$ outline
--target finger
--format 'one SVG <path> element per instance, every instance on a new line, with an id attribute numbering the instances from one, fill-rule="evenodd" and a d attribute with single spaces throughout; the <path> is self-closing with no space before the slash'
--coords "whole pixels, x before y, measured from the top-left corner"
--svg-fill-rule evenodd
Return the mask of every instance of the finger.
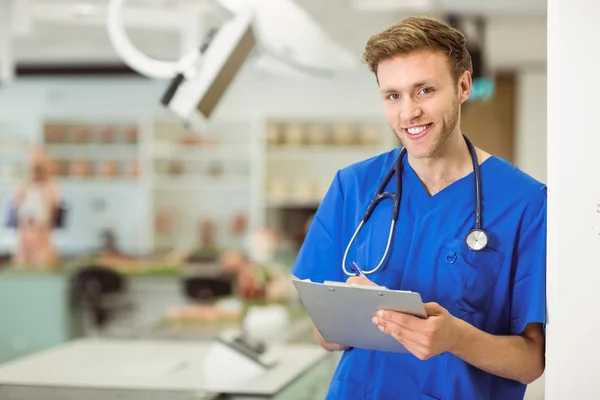
<path id="1" fill-rule="evenodd" d="M 439 315 L 443 313 L 445 309 L 437 303 L 433 302 L 428 302 L 430 303 L 425 303 L 424 306 L 427 316 Z"/>
<path id="2" fill-rule="evenodd" d="M 425 359 L 428 354 L 428 350 L 419 340 L 415 335 L 415 331 L 403 330 L 391 330 L 387 328 L 382 327 L 381 331 L 389 335 L 399 342 L 408 351 L 415 356 L 420 359 Z"/>
<path id="3" fill-rule="evenodd" d="M 373 317 L 373 321 L 377 326 L 379 330 L 387 334 L 391 335 L 398 340 L 400 338 L 419 344 L 426 344 L 426 335 L 423 331 L 415 330 L 401 326 L 393 322 L 389 321 L 383 321 L 379 320 L 375 317 Z"/>
<path id="4" fill-rule="evenodd" d="M 422 329 L 423 320 L 417 317 L 399 312 L 386 310 L 379 310 L 375 316 L 378 321 L 384 321 L 396 324 L 404 328 L 412 330 L 418 330 Z"/>
<path id="5" fill-rule="evenodd" d="M 346 283 L 351 284 L 364 285 L 373 286 L 377 286 L 375 283 L 364 277 L 357 276 L 353 276 L 349 278 L 348 278 L 346 282 Z"/>

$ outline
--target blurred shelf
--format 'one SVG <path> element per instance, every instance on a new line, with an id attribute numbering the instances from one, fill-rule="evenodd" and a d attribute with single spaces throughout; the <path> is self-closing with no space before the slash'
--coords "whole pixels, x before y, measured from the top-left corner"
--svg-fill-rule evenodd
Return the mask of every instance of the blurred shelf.
<path id="1" fill-rule="evenodd" d="M 139 146 L 137 143 L 127 144 L 117 144 L 109 143 L 105 144 L 91 143 L 82 143 L 80 144 L 47 144 L 46 147 L 51 156 L 57 158 L 61 157 L 72 159 L 92 158 L 97 159 L 105 159 L 119 157 L 138 158 Z"/>
<path id="2" fill-rule="evenodd" d="M 246 145 L 216 145 L 213 147 L 189 146 L 173 144 L 156 144 L 153 149 L 153 157 L 156 159 L 175 159 L 188 161 L 197 161 L 221 159 L 234 160 L 240 160 L 249 161 L 251 154 L 250 148 Z"/>
<path id="3" fill-rule="evenodd" d="M 268 159 L 278 161 L 300 160 L 300 161 L 308 159 L 338 158 L 357 160 L 361 160 L 375 156 L 383 152 L 381 146 L 293 146 L 285 147 L 269 147 L 266 152 Z"/>
<path id="4" fill-rule="evenodd" d="M 108 185 L 121 184 L 125 184 L 129 185 L 134 184 L 141 184 L 142 180 L 139 178 L 129 177 L 125 177 L 105 178 L 99 177 L 77 178 L 74 177 L 70 178 L 58 178 L 57 180 L 58 184 L 73 185 L 94 185 L 103 184 Z"/>
<path id="5" fill-rule="evenodd" d="M 284 198 L 280 199 L 276 198 L 267 199 L 266 203 L 266 207 L 269 208 L 318 208 L 322 200 L 310 199 L 304 199 Z"/>
<path id="6" fill-rule="evenodd" d="M 159 175 L 155 175 L 153 185 L 155 190 L 177 190 L 202 191 L 215 191 L 228 190 L 226 191 L 237 190 L 242 191 L 250 189 L 248 178 L 244 177 L 208 177 L 202 174 L 192 174 L 172 175 L 163 174 Z"/>

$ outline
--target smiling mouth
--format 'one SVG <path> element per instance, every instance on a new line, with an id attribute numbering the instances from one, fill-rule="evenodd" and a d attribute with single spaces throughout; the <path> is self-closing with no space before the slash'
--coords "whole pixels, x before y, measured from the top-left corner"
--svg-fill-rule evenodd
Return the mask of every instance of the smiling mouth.
<path id="1" fill-rule="evenodd" d="M 428 123 L 430 124 L 418 125 L 420 126 L 415 126 L 408 128 L 403 128 L 403 130 L 408 136 L 413 137 L 419 137 L 424 135 L 429 129 L 433 124 L 434 123 Z"/>

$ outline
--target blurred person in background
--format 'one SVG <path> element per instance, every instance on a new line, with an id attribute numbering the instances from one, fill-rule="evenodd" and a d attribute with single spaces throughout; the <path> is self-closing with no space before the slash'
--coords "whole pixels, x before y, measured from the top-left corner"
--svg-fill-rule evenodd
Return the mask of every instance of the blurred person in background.
<path id="1" fill-rule="evenodd" d="M 60 199 L 59 190 L 51 175 L 51 168 L 50 159 L 43 147 L 35 147 L 30 151 L 28 163 L 28 179 L 16 190 L 15 199 L 16 225 L 18 232 L 18 243 L 14 261 L 18 267 L 24 267 L 44 269 L 52 269 L 57 266 L 58 258 L 52 238 L 52 232 L 59 209 L 59 203 Z"/>

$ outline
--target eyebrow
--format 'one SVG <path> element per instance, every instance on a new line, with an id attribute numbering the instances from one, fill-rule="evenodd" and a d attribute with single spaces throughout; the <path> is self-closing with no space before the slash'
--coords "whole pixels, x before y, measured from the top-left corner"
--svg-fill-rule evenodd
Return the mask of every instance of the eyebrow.
<path id="1" fill-rule="evenodd" d="M 439 85 L 439 82 L 435 79 L 429 79 L 425 80 L 419 81 L 412 85 L 412 88 L 416 88 L 421 86 L 434 85 Z M 381 93 L 394 93 L 399 91 L 395 88 L 391 87 L 382 87 L 380 90 Z"/>

